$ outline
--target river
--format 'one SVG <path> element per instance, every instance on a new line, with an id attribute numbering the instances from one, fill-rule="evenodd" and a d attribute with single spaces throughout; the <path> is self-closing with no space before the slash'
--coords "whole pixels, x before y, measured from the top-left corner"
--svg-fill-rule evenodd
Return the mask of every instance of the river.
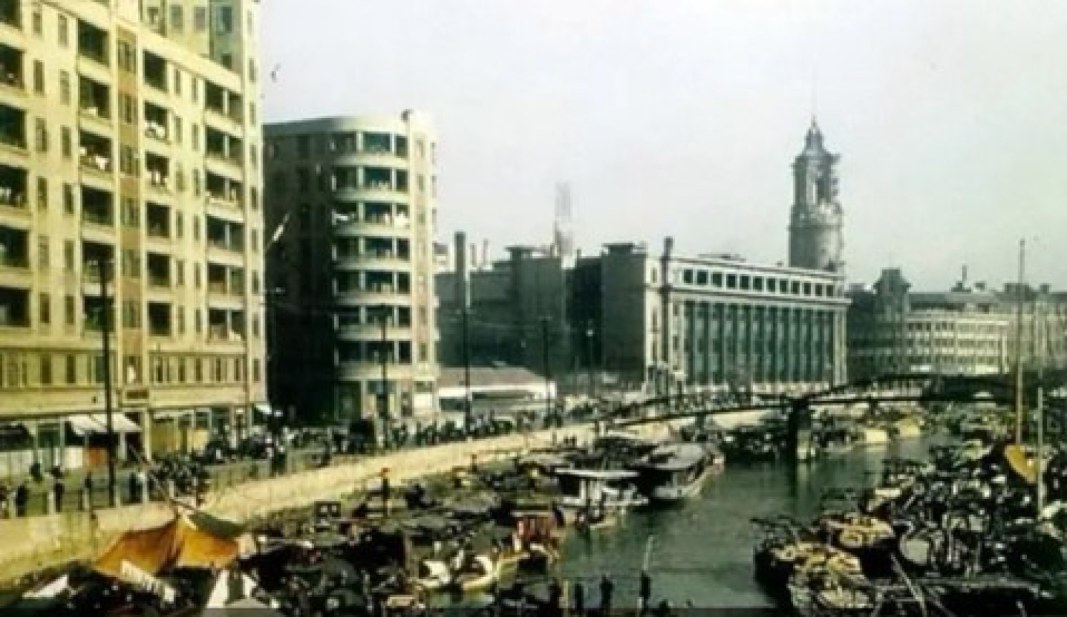
<path id="1" fill-rule="evenodd" d="M 880 470 L 886 456 L 925 457 L 926 442 L 910 441 L 884 447 L 860 449 L 793 469 L 779 464 L 729 465 L 721 475 L 712 479 L 699 496 L 676 508 L 634 512 L 628 515 L 622 527 L 594 533 L 590 538 L 571 533 L 566 542 L 561 574 L 569 583 L 581 578 L 586 590 L 587 605 L 597 606 L 599 598 L 598 583 L 602 573 L 608 573 L 616 584 L 614 604 L 619 607 L 636 606 L 638 578 L 647 552 L 654 604 L 664 598 L 681 607 L 688 599 L 697 608 L 753 608 L 773 606 L 753 577 L 752 550 L 755 537 L 751 518 L 786 514 L 805 520 L 817 513 L 821 497 L 827 488 L 865 487 Z"/>

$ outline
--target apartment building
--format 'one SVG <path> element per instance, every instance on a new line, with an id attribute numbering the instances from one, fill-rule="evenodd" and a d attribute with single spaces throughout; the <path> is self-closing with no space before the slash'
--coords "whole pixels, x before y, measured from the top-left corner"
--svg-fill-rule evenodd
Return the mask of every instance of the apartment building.
<path id="1" fill-rule="evenodd" d="M 8 423 L 7 441 L 28 442 L 41 464 L 99 462 L 102 450 L 91 447 L 103 426 L 104 395 L 103 318 L 111 322 L 110 356 L 116 431 L 148 453 L 191 446 L 213 428 L 228 427 L 233 435 L 253 421 L 251 409 L 265 401 L 260 179 L 259 75 L 257 65 L 258 0 L 122 0 L 40 1 L 0 0 L 0 422 Z M 102 282 L 106 282 L 109 312 L 102 301 Z"/>
<path id="2" fill-rule="evenodd" d="M 272 238 L 267 253 L 271 322 L 271 400 L 305 418 L 364 419 L 406 418 L 435 412 L 437 382 L 433 231 L 436 219 L 436 139 L 430 122 L 422 114 L 407 111 L 394 116 L 347 116 L 266 125 L 267 219 Z"/>

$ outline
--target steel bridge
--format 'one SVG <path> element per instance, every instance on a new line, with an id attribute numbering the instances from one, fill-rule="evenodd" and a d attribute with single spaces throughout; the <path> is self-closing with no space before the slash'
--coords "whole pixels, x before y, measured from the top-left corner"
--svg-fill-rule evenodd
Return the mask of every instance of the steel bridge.
<path id="1" fill-rule="evenodd" d="M 801 431 L 810 429 L 812 409 L 839 406 L 867 405 L 873 411 L 879 404 L 912 403 L 934 409 L 943 404 L 980 402 L 1013 407 L 1016 393 L 1015 376 L 1010 374 L 982 376 L 946 375 L 923 373 L 902 373 L 857 380 L 818 391 L 795 395 L 751 395 L 742 400 L 735 396 L 714 398 L 704 393 L 685 393 L 650 398 L 618 408 L 599 417 L 611 421 L 613 426 L 620 427 L 688 419 L 695 419 L 747 411 L 778 410 L 786 412 L 788 441 L 787 452 L 795 455 Z M 1067 369 L 1024 375 L 1024 406 L 1035 400 L 1038 388 L 1043 386 L 1045 393 L 1045 404 L 1051 415 L 1062 419 L 1061 426 L 1067 426 Z M 645 411 L 662 409 L 667 411 L 649 416 Z"/>

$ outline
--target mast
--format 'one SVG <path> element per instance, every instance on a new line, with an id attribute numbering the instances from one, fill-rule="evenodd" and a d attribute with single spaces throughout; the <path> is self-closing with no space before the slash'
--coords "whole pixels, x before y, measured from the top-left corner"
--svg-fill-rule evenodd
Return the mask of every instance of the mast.
<path id="1" fill-rule="evenodd" d="M 1016 291 L 1016 324 L 1015 367 L 1016 371 L 1015 380 L 1015 444 L 1021 446 L 1022 442 L 1023 418 L 1023 355 L 1022 350 L 1023 320 L 1023 287 L 1025 268 L 1025 239 L 1020 239 L 1019 245 L 1018 280 Z"/>

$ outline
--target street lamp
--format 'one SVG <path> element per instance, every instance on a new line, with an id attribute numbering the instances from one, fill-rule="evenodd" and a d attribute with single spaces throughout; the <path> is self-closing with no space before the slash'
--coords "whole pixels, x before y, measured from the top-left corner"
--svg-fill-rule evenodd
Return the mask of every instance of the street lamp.
<path id="1" fill-rule="evenodd" d="M 100 292 L 99 297 L 100 303 L 103 364 L 104 400 L 106 422 L 107 442 L 108 480 L 108 495 L 109 503 L 113 506 L 117 505 L 117 484 L 115 474 L 115 450 L 116 442 L 113 423 L 112 394 L 112 380 L 110 362 L 111 355 L 110 348 L 110 300 L 107 287 L 107 268 L 109 261 L 106 257 L 100 257 L 95 260 L 100 281 Z"/>

